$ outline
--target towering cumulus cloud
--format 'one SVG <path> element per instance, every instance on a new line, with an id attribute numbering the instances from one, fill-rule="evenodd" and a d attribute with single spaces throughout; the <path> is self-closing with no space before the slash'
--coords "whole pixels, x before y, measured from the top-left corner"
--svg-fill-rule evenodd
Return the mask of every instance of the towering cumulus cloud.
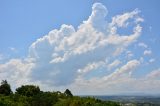
<path id="1" fill-rule="evenodd" d="M 143 20 L 139 15 L 140 11 L 138 9 L 119 15 L 113 17 L 111 22 L 107 22 L 106 18 L 108 13 L 108 11 L 106 7 L 100 3 L 95 3 L 92 7 L 92 12 L 89 18 L 76 28 L 71 25 L 62 25 L 60 29 L 55 29 L 51 31 L 46 35 L 40 38 L 33 42 L 29 48 L 29 52 L 28 56 L 24 59 L 13 59 L 6 63 L 0 65 L 0 71 L 1 79 L 8 78 L 7 75 L 12 75 L 8 80 L 13 83 L 20 84 L 33 83 L 46 84 L 47 86 L 54 87 L 67 86 L 73 88 L 77 87 L 82 88 L 88 87 L 94 91 L 95 90 L 93 82 L 105 86 L 101 86 L 101 89 L 107 89 L 106 86 L 111 85 L 117 82 L 121 84 L 121 79 L 128 79 L 134 82 L 132 79 L 132 74 L 133 70 L 137 68 L 140 63 L 138 59 L 131 60 L 123 64 L 118 60 L 117 65 L 112 65 L 112 69 L 110 65 L 116 59 L 114 58 L 119 56 L 126 50 L 128 46 L 136 42 L 139 37 L 141 33 L 142 28 L 140 24 Z M 129 25 L 133 25 L 132 27 L 132 31 L 128 32 L 131 34 L 125 33 L 121 34 L 117 31 L 121 28 L 127 30 Z M 100 70 L 104 73 L 100 75 L 97 74 Z M 128 84 L 123 80 L 122 84 Z M 6 71 L 11 68 L 15 70 Z M 107 73 L 108 69 L 111 73 Z M 118 87 L 116 87 L 122 89 L 124 88 Z M 110 71 L 114 68 L 115 70 Z M 118 76 L 120 79 L 117 79 Z"/>
<path id="2" fill-rule="evenodd" d="M 58 85 L 64 85 L 68 84 L 73 83 L 76 78 L 79 75 L 78 70 L 81 70 L 89 64 L 97 64 L 102 61 L 105 65 L 105 62 L 108 58 L 114 56 L 111 54 L 115 54 L 119 49 L 123 49 L 133 42 L 140 36 L 141 28 L 139 24 L 138 24 L 134 27 L 133 32 L 131 35 L 124 35 L 122 36 L 117 33 L 111 34 L 113 28 L 123 27 L 126 22 L 128 22 L 129 18 L 133 18 L 136 20 L 138 16 L 138 11 L 136 10 L 130 13 L 127 13 L 121 16 L 118 16 L 114 17 L 112 22 L 111 23 L 107 23 L 105 19 L 107 15 L 107 10 L 105 6 L 104 7 L 101 3 L 97 3 L 93 5 L 92 9 L 92 13 L 88 20 L 83 22 L 78 28 L 78 30 L 75 30 L 73 26 L 69 25 L 62 25 L 60 29 L 61 30 L 54 30 L 52 31 L 47 35 L 42 38 L 39 39 L 31 45 L 30 50 L 29 57 L 34 59 L 35 66 L 33 69 L 32 73 L 32 77 L 34 80 L 38 80 L 46 83 Z"/>

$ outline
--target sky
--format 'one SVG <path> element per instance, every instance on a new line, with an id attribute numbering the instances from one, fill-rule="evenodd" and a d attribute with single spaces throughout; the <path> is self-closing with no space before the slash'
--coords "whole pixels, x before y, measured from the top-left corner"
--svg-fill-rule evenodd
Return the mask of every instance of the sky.
<path id="1" fill-rule="evenodd" d="M 63 91 L 67 88 L 77 95 L 111 95 L 134 94 L 146 94 L 151 95 L 160 94 L 160 52 L 159 54 L 160 46 L 160 32 L 159 28 L 160 22 L 159 6 L 160 0 L 80 0 L 34 0 L 0 0 L 0 80 L 6 79 L 11 85 L 13 90 L 21 85 L 32 84 L 39 85 L 42 90 L 58 90 Z"/>

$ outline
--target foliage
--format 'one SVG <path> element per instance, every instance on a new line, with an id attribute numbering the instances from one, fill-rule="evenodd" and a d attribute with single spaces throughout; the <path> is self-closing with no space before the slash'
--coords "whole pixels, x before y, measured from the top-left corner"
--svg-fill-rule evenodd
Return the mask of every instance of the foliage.
<path id="1" fill-rule="evenodd" d="M 32 98 L 32 102 L 31 105 L 34 106 L 51 106 L 55 104 L 56 104 L 57 100 L 58 102 L 58 97 L 56 93 L 52 92 L 43 92 L 39 93 L 38 95 L 36 95 Z"/>
<path id="2" fill-rule="evenodd" d="M 12 92 L 10 86 L 6 80 L 2 80 L 0 88 L 0 94 L 6 95 L 6 96 L 11 94 Z"/>
<path id="3" fill-rule="evenodd" d="M 58 92 L 60 91 L 54 92 L 46 92 L 40 91 L 39 87 L 38 86 L 30 85 L 22 85 L 21 87 L 17 88 L 15 93 L 11 93 L 8 95 L 0 94 L 0 106 L 121 106 L 118 103 L 114 102 L 106 101 L 102 101 L 98 99 L 96 99 L 92 97 L 85 97 L 73 96 L 70 90 L 68 89 L 66 89 L 64 93 Z M 9 85 L 8 82 L 7 84 Z M 8 89 L 7 86 L 6 88 Z M 6 85 L 6 82 L 5 83 Z"/>
<path id="4" fill-rule="evenodd" d="M 64 93 L 66 96 L 71 97 L 73 96 L 70 90 L 68 89 L 66 89 Z"/>
<path id="5" fill-rule="evenodd" d="M 40 88 L 38 86 L 30 85 L 22 85 L 22 86 L 16 89 L 16 94 L 19 94 L 25 96 L 29 96 L 27 97 L 33 96 L 40 93 Z"/>

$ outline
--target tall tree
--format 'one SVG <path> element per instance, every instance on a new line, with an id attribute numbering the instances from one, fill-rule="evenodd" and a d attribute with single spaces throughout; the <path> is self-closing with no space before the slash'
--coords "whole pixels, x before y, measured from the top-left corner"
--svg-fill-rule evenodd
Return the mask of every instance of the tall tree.
<path id="1" fill-rule="evenodd" d="M 0 87 L 0 94 L 6 95 L 7 96 L 11 94 L 12 92 L 11 88 L 7 81 L 8 80 L 2 80 Z"/>
<path id="2" fill-rule="evenodd" d="M 66 89 L 64 93 L 66 96 L 72 97 L 73 96 L 70 90 L 68 89 Z"/>

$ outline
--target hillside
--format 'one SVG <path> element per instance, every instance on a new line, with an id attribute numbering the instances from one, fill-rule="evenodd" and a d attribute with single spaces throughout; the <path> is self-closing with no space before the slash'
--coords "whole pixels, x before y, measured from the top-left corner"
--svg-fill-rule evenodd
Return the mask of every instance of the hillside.
<path id="1" fill-rule="evenodd" d="M 2 81 L 0 88 L 0 106 L 119 106 L 119 104 L 115 102 L 108 101 L 104 101 L 97 99 L 96 99 L 92 97 L 85 97 L 73 96 L 70 90 L 68 89 L 66 89 L 64 93 L 57 91 L 49 91 L 47 92 L 41 91 L 39 87 L 34 85 L 22 85 L 21 87 L 17 88 L 15 93 L 12 92 L 10 86 L 5 79 L 4 81 Z"/>

